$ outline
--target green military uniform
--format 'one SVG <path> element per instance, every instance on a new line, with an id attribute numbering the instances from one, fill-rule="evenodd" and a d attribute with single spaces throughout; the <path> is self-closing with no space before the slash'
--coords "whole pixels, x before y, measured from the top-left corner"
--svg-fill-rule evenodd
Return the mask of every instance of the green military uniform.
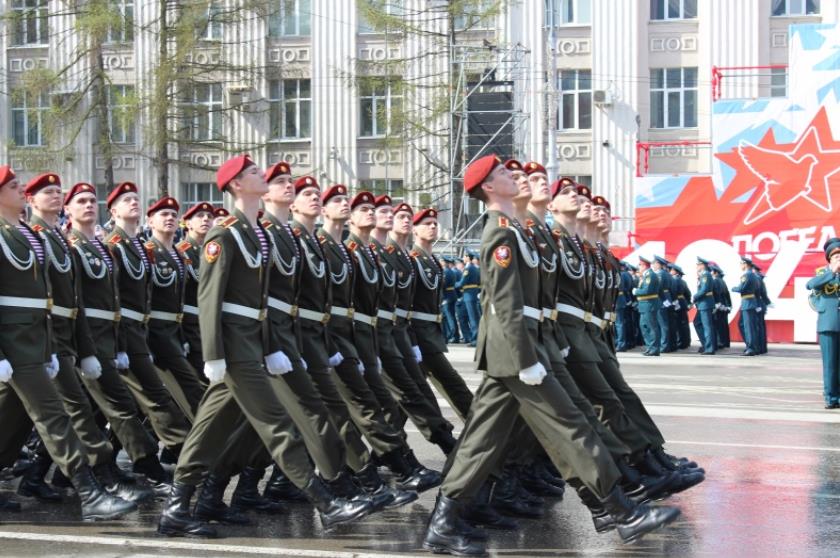
<path id="1" fill-rule="evenodd" d="M 140 419 L 135 401 L 114 364 L 117 347 L 119 316 L 119 298 L 116 268 L 105 245 L 97 239 L 89 239 L 79 230 L 73 229 L 68 236 L 68 241 L 72 247 L 77 272 L 80 280 L 81 304 L 85 309 L 76 317 L 84 334 L 78 339 L 80 352 L 84 352 L 83 346 L 93 346 L 102 369 L 101 376 L 95 380 L 82 378 L 87 390 L 108 421 L 114 433 L 134 463 L 155 456 L 158 450 L 156 443 L 147 432 Z"/>
<path id="2" fill-rule="evenodd" d="M 817 269 L 816 274 L 807 284 L 807 288 L 812 290 L 812 305 L 818 313 L 817 329 L 823 369 L 824 397 L 826 408 L 837 408 L 840 404 L 840 278 L 827 267 Z M 832 244 L 830 240 L 825 253 L 836 251 L 840 243 Z"/>
<path id="3" fill-rule="evenodd" d="M 483 311 L 476 357 L 478 369 L 487 372 L 478 391 L 449 472 L 441 488 L 441 493 L 450 498 L 460 499 L 474 496 L 504 450 L 498 440 L 508 436 L 518 414 L 523 418 L 565 477 L 577 477 L 599 497 L 605 497 L 613 488 L 620 476 L 607 450 L 553 375 L 546 377 L 540 385 L 527 385 L 517 377 L 520 372 L 538 364 L 537 345 L 540 333 L 539 309 L 525 307 L 522 293 L 539 291 L 539 255 L 524 242 L 525 231 L 499 211 L 489 211 L 482 238 L 481 269 L 484 289 L 482 299 Z"/>
<path id="4" fill-rule="evenodd" d="M 210 385 L 201 403 L 179 459 L 175 474 L 176 483 L 195 486 L 203 479 L 240 423 L 239 418 L 243 413 L 275 461 L 298 488 L 304 488 L 314 474 L 304 446 L 296 428 L 278 400 L 264 367 L 264 359 L 270 348 L 268 323 L 266 321 L 270 270 L 269 242 L 264 229 L 251 227 L 240 210 L 235 210 L 233 215 L 209 232 L 203 250 L 202 270 L 199 282 L 198 299 L 203 355 L 206 362 L 223 360 L 226 365 L 224 380 Z"/>
<path id="5" fill-rule="evenodd" d="M 181 326 L 183 320 L 187 278 L 186 264 L 177 250 L 168 248 L 158 239 L 152 238 L 144 245 L 151 256 L 151 273 L 153 285 L 148 332 L 148 344 L 157 367 L 170 372 L 174 377 L 184 396 L 189 407 L 190 415 L 194 415 L 205 390 L 205 385 L 199 378 L 198 373 L 187 360 L 185 348 L 187 341 Z"/>
<path id="6" fill-rule="evenodd" d="M 445 356 L 448 351 L 446 340 L 441 327 L 442 317 L 440 312 L 443 287 L 443 271 L 434 256 L 415 245 L 410 254 L 414 266 L 416 287 L 411 314 L 411 330 L 422 355 L 421 367 L 431 378 L 438 390 L 449 402 L 452 408 L 462 420 L 466 420 L 473 398 L 472 394 L 464 381 Z"/>
<path id="7" fill-rule="evenodd" d="M 118 351 L 127 353 L 131 368 L 123 374 L 123 378 L 141 409 L 148 417 L 157 436 L 167 447 L 177 453 L 189 430 L 189 422 L 166 389 L 151 359 L 147 338 L 152 284 L 151 278 L 152 266 L 147 250 L 136 237 L 131 239 L 120 227 L 115 227 L 105 241 L 116 268 L 119 288 L 120 312 Z"/>
<path id="8" fill-rule="evenodd" d="M 22 432 L 12 426 L 32 420 L 51 457 L 65 475 L 70 478 L 87 467 L 85 452 L 55 386 L 45 371 L 45 363 L 49 363 L 53 352 L 50 309 L 52 295 L 46 268 L 46 254 L 34 231 L 22 224 L 18 225 L 0 218 L 0 326 L 0 361 L 8 361 L 13 371 L 12 379 L 0 384 L 0 434 L 0 466 L 11 466 L 30 431 Z"/>
<path id="9" fill-rule="evenodd" d="M 200 372 L 203 368 L 200 330 L 198 320 L 197 293 L 200 269 L 202 243 L 197 240 L 193 235 L 189 235 L 175 246 L 185 266 L 186 274 L 186 283 L 184 287 L 184 295 L 183 318 L 181 325 L 181 329 L 188 346 L 188 352 L 187 359 L 196 371 Z"/>

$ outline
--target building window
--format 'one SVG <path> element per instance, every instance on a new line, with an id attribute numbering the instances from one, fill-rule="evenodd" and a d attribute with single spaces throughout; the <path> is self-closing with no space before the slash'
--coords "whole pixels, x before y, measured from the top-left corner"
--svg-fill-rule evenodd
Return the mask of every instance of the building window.
<path id="1" fill-rule="evenodd" d="M 12 44 L 16 46 L 48 43 L 48 0 L 12 0 L 12 7 L 11 22 L 13 30 Z"/>
<path id="2" fill-rule="evenodd" d="M 492 11 L 496 4 L 496 0 L 478 0 L 473 2 L 461 4 L 462 10 L 460 14 L 455 16 L 453 22 L 455 30 L 462 31 L 466 30 L 491 29 L 494 27 L 494 21 L 495 12 Z"/>
<path id="3" fill-rule="evenodd" d="M 592 175 L 575 175 L 570 177 L 577 183 L 581 185 L 584 185 L 591 188 L 592 184 Z"/>
<path id="4" fill-rule="evenodd" d="M 193 85 L 187 97 L 188 103 L 185 108 L 186 124 L 189 138 L 194 141 L 211 141 L 220 139 L 222 135 L 222 112 L 223 108 L 222 91 L 222 85 L 217 83 L 197 84 Z"/>
<path id="5" fill-rule="evenodd" d="M 771 68 L 770 97 L 787 97 L 787 68 Z"/>
<path id="6" fill-rule="evenodd" d="M 651 0 L 650 6 L 651 20 L 693 19 L 697 17 L 697 0 Z"/>
<path id="7" fill-rule="evenodd" d="M 666 69 L 651 69 L 650 110 L 650 128 L 689 128 L 697 126 L 697 68 L 668 68 Z"/>
<path id="8" fill-rule="evenodd" d="M 217 188 L 215 183 L 205 182 L 199 183 L 182 183 L 181 190 L 181 205 L 185 210 L 201 202 L 208 202 L 212 204 L 219 204 L 223 203 L 223 193 Z"/>
<path id="9" fill-rule="evenodd" d="M 560 87 L 559 128 L 564 130 L 577 129 L 592 129 L 592 104 L 591 71 L 587 70 L 561 70 Z"/>
<path id="10" fill-rule="evenodd" d="M 362 137 L 379 137 L 396 133 L 395 129 L 400 113 L 402 98 L 398 83 L 394 80 L 373 79 L 373 80 L 363 82 L 360 86 L 360 129 Z"/>
<path id="11" fill-rule="evenodd" d="M 311 83 L 309 79 L 290 79 L 286 80 L 273 80 L 269 82 L 270 122 L 272 139 L 290 139 L 309 138 L 311 134 Z"/>
<path id="12" fill-rule="evenodd" d="M 12 139 L 17 147 L 33 147 L 46 145 L 45 136 L 45 124 L 47 112 L 49 108 L 49 99 L 47 93 L 35 94 L 23 91 L 16 91 L 11 94 L 11 101 Z"/>
<path id="13" fill-rule="evenodd" d="M 566 25 L 587 25 L 591 24 L 591 0 L 554 0 L 554 2 L 546 2 L 545 23 L 549 28 L 553 21 L 554 27 Z M 552 5 L 555 9 L 552 15 Z"/>
<path id="14" fill-rule="evenodd" d="M 390 196 L 394 202 L 402 201 L 405 197 L 405 193 L 402 179 L 368 179 L 359 181 L 359 187 L 363 190 L 369 191 L 375 195 L 381 195 L 386 194 Z"/>
<path id="15" fill-rule="evenodd" d="M 201 20 L 201 24 L 199 36 L 200 39 L 211 41 L 217 41 L 223 39 L 223 15 L 221 6 L 216 2 L 211 2 Z"/>
<path id="16" fill-rule="evenodd" d="M 275 8 L 269 17 L 269 33 L 271 37 L 294 36 L 309 36 L 311 32 L 311 0 L 279 0 L 279 8 Z"/>
<path id="17" fill-rule="evenodd" d="M 816 15 L 820 13 L 820 0 L 773 0 L 771 11 L 772 16 Z"/>
<path id="18" fill-rule="evenodd" d="M 386 18 L 384 25 L 382 24 L 375 26 L 365 17 L 366 10 L 371 10 L 389 18 L 401 18 L 404 14 L 404 0 L 357 0 L 358 24 L 357 22 L 358 33 L 362 34 L 379 33 L 386 33 L 390 32 Z"/>
<path id="19" fill-rule="evenodd" d="M 112 0 L 112 8 L 119 19 L 119 23 L 116 23 L 109 28 L 107 41 L 114 43 L 126 43 L 133 42 L 134 36 L 134 0 Z"/>
<path id="20" fill-rule="evenodd" d="M 108 115 L 111 141 L 116 144 L 134 144 L 136 140 L 135 133 L 135 107 L 133 103 L 134 95 L 134 86 L 128 85 L 112 85 L 107 89 Z"/>

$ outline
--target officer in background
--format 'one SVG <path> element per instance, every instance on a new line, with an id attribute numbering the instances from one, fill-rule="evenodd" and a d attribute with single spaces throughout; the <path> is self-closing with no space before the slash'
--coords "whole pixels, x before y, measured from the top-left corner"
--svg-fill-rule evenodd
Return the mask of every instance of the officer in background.
<path id="1" fill-rule="evenodd" d="M 756 322 L 757 326 L 758 344 L 759 354 L 767 354 L 766 317 L 767 310 L 771 302 L 767 295 L 766 286 L 764 280 L 764 275 L 759 265 L 753 264 L 753 267 L 759 282 L 759 289 L 757 295 L 758 307 L 756 308 L 757 318 Z"/>
<path id="2" fill-rule="evenodd" d="M 705 355 L 714 354 L 717 347 L 717 327 L 715 323 L 715 312 L 716 306 L 713 287 L 714 281 L 709 270 L 710 265 L 708 261 L 698 256 L 697 261 L 698 282 L 697 291 L 692 299 L 697 309 L 694 321 L 694 326 L 701 344 L 699 352 Z"/>
<path id="3" fill-rule="evenodd" d="M 684 273 L 680 266 L 674 263 L 669 263 L 668 268 L 670 272 L 672 279 L 674 303 L 673 307 L 674 323 L 672 334 L 676 338 L 675 343 L 677 349 L 686 349 L 691 345 L 690 331 L 688 317 L 688 311 L 691 305 L 691 293 L 684 279 Z"/>
<path id="4" fill-rule="evenodd" d="M 640 255 L 639 260 L 640 281 L 638 286 L 632 290 L 637 299 L 640 318 L 640 326 L 646 348 L 642 354 L 646 356 L 659 356 L 661 339 L 658 314 L 660 310 L 660 279 L 656 272 L 650 268 L 651 262 Z"/>
<path id="5" fill-rule="evenodd" d="M 633 340 L 633 327 L 631 291 L 634 283 L 627 263 L 622 260 L 621 265 L 619 288 L 617 295 L 615 307 L 616 317 L 616 352 L 624 352 L 630 349 L 634 345 Z"/>
<path id="6" fill-rule="evenodd" d="M 835 237 L 827 241 L 824 247 L 825 257 L 829 265 L 817 269 L 815 277 L 808 281 L 807 288 L 812 290 L 811 298 L 812 306 L 818 313 L 817 330 L 822 359 L 825 409 L 840 409 L 840 238 Z"/>
<path id="7" fill-rule="evenodd" d="M 671 278 L 666 269 L 668 262 L 664 257 L 654 256 L 652 263 L 652 269 L 659 280 L 659 288 L 658 293 L 660 300 L 660 305 L 657 315 L 657 322 L 659 330 L 660 344 L 658 352 L 673 352 L 675 348 L 672 343 L 671 334 L 671 314 L 673 305 L 671 283 Z"/>
<path id="8" fill-rule="evenodd" d="M 746 345 L 744 356 L 753 356 L 758 355 L 757 322 L 756 310 L 758 306 L 757 295 L 760 289 L 760 284 L 757 277 L 753 271 L 752 260 L 746 256 L 741 258 L 741 268 L 743 272 L 739 285 L 731 289 L 741 295 L 741 317 L 739 323 L 741 333 Z"/>
<path id="9" fill-rule="evenodd" d="M 462 292 L 464 306 L 468 317 L 470 329 L 470 336 L 468 340 L 469 346 L 474 347 L 475 346 L 481 314 L 479 299 L 480 287 L 480 274 L 479 267 L 473 262 L 477 256 L 473 251 L 468 250 L 463 258 L 464 266 L 463 272 L 456 285 Z"/>
<path id="10" fill-rule="evenodd" d="M 718 349 L 726 348 L 730 348 L 729 321 L 729 315 L 732 305 L 729 290 L 723 278 L 724 274 L 718 265 L 711 261 L 709 266 L 713 279 L 713 289 L 715 302 L 714 319 L 717 332 L 717 339 Z"/>
<path id="11" fill-rule="evenodd" d="M 453 269 L 455 281 L 455 295 L 456 299 L 455 308 L 456 319 L 457 325 L 460 331 L 461 341 L 467 344 L 474 334 L 471 330 L 470 324 L 463 296 L 462 288 L 458 285 L 465 269 L 465 263 L 461 260 L 455 260 Z"/>
<path id="12" fill-rule="evenodd" d="M 455 286 L 458 280 L 458 273 L 454 268 L 454 259 L 450 256 L 443 256 L 442 259 L 444 263 L 444 289 L 442 305 L 442 312 L 444 316 L 444 333 L 448 343 L 460 343 L 461 339 L 457 322 L 456 313 L 456 306 L 458 299 Z"/>

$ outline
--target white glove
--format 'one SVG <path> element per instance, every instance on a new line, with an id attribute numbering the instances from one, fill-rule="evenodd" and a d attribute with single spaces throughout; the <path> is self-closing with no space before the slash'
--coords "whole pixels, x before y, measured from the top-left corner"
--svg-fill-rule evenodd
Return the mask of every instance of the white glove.
<path id="1" fill-rule="evenodd" d="M 226 370 L 226 361 L 223 359 L 216 359 L 218 360 L 206 361 L 204 367 L 204 374 L 211 383 L 217 383 L 223 380 Z"/>
<path id="2" fill-rule="evenodd" d="M 675 310 L 679 310 L 680 309 L 680 305 L 678 301 L 674 303 L 673 304 Z"/>
<path id="3" fill-rule="evenodd" d="M 129 368 L 130 364 L 129 358 L 126 352 L 117 352 L 115 362 L 115 367 L 119 370 L 126 370 Z"/>
<path id="4" fill-rule="evenodd" d="M 102 368 L 100 363 L 96 356 L 89 356 L 82 359 L 80 365 L 83 377 L 90 380 L 96 380 L 101 376 Z"/>
<path id="5" fill-rule="evenodd" d="M 182 346 L 183 352 L 183 356 L 186 357 L 189 355 L 190 349 L 190 345 L 188 342 L 184 342 Z"/>
<path id="6" fill-rule="evenodd" d="M 571 346 L 570 348 L 570 346 L 561 350 L 561 353 L 564 358 L 567 358 L 570 353 Z"/>
<path id="7" fill-rule="evenodd" d="M 344 359 L 343 355 L 339 352 L 336 352 L 335 354 L 330 357 L 328 363 L 330 367 L 335 367 L 339 365 Z"/>
<path id="8" fill-rule="evenodd" d="M 277 351 L 265 357 L 265 362 L 268 373 L 274 376 L 285 374 L 292 370 L 292 363 L 286 354 L 281 351 Z"/>
<path id="9" fill-rule="evenodd" d="M 634 287 L 631 292 L 634 296 L 636 294 L 638 289 Z"/>
<path id="10" fill-rule="evenodd" d="M 155 360 L 154 361 L 154 357 L 152 353 L 148 353 L 150 354 L 148 355 L 151 362 L 154 364 Z"/>
<path id="11" fill-rule="evenodd" d="M 364 365 L 360 360 L 357 364 L 357 369 L 360 374 L 364 375 L 365 369 Z"/>
<path id="12" fill-rule="evenodd" d="M 57 375 L 59 371 L 60 366 L 56 354 L 52 354 L 50 362 L 45 363 L 45 369 L 50 379 L 54 379 Z"/>
<path id="13" fill-rule="evenodd" d="M 304 371 L 306 371 L 308 370 L 308 366 L 305 360 L 304 359 L 300 359 L 301 364 Z"/>
<path id="14" fill-rule="evenodd" d="M 666 308 L 670 307 L 672 304 L 669 300 L 665 300 L 664 302 L 663 300 L 662 306 Z"/>
<path id="15" fill-rule="evenodd" d="M 519 379 L 524 383 L 530 385 L 540 385 L 547 374 L 545 367 L 539 362 L 519 372 Z"/>
<path id="16" fill-rule="evenodd" d="M 419 348 L 420 347 L 416 345 L 411 347 L 415 359 L 418 363 L 422 362 L 422 354 Z"/>
<path id="17" fill-rule="evenodd" d="M 756 312 L 759 313 L 761 313 L 763 310 L 763 308 L 759 307 L 757 309 L 756 307 Z"/>
<path id="18" fill-rule="evenodd" d="M 3 359 L 0 363 L 0 383 L 4 383 L 9 382 L 13 374 L 13 370 L 11 364 L 7 359 Z"/>

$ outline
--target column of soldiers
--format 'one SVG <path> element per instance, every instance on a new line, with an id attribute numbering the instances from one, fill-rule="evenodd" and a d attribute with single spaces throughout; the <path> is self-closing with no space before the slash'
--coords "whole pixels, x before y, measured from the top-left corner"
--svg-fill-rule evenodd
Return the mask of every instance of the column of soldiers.
<path id="1" fill-rule="evenodd" d="M 441 486 L 424 545 L 437 552 L 483 555 L 486 528 L 517 529 L 511 517 L 540 518 L 546 497 L 562 497 L 565 478 L 591 512 L 598 533 L 615 529 L 626 542 L 675 519 L 678 509 L 647 505 L 702 482 L 705 472 L 692 461 L 665 453 L 663 436 L 620 371 L 615 324 L 628 304 L 628 281 L 606 244 L 611 226 L 609 202 L 566 178 L 549 185 L 542 165 L 484 158 L 468 167 L 465 191 L 488 205 L 479 263 L 484 288 L 480 310 L 466 308 L 477 330 L 477 365 L 486 376 L 475 396 L 448 360 L 444 330 L 445 270 L 432 251 L 439 234 L 436 210 L 394 205 L 389 197 L 350 191 L 339 183 L 323 190 L 313 176 L 293 178 L 290 166 L 282 162 L 262 171 L 245 155 L 226 161 L 217 172 L 217 186 L 232 199 L 234 211 L 214 224 L 211 205 L 199 203 L 182 215 L 189 235 L 175 243 L 180 207 L 176 199 L 164 196 L 145 211 L 151 237 L 143 243 L 138 236 L 141 218 L 137 187 L 123 182 L 106 199 L 114 226 L 104 243 L 95 237 L 97 200 L 93 186 L 80 182 L 63 194 L 58 175 L 42 175 L 23 187 L 8 167 L 0 167 L 0 319 L 7 325 L 0 334 L 0 417 L 17 428 L 3 430 L 0 465 L 11 465 L 34 424 L 43 442 L 45 460 L 29 470 L 24 496 L 53 490 L 43 479 L 53 460 L 81 498 L 83 519 L 113 519 L 156 495 L 166 498 L 157 531 L 170 536 L 217 536 L 216 524 L 245 524 L 252 520 L 247 511 L 280 514 L 286 501 L 312 502 L 326 528 L 416 500 L 418 492 Z M 422 466 L 407 443 L 407 420 L 449 458 L 442 474 Z M 466 426 L 457 442 L 430 385 L 447 400 Z M 113 455 L 121 445 L 133 463 L 133 476 L 116 467 Z M 159 444 L 177 461 L 173 476 L 160 466 Z M 459 279 L 466 291 L 477 290 L 477 276 L 465 270 Z M 69 235 L 55 227 L 62 208 L 73 223 Z M 35 215 L 30 226 L 17 220 L 27 201 Z M 228 505 L 224 491 L 235 475 L 239 480 Z M 687 308 L 686 294 L 675 289 L 672 302 Z M 670 343 L 685 341 L 679 327 Z M 258 487 L 268 469 L 272 470 L 262 492 Z"/>

